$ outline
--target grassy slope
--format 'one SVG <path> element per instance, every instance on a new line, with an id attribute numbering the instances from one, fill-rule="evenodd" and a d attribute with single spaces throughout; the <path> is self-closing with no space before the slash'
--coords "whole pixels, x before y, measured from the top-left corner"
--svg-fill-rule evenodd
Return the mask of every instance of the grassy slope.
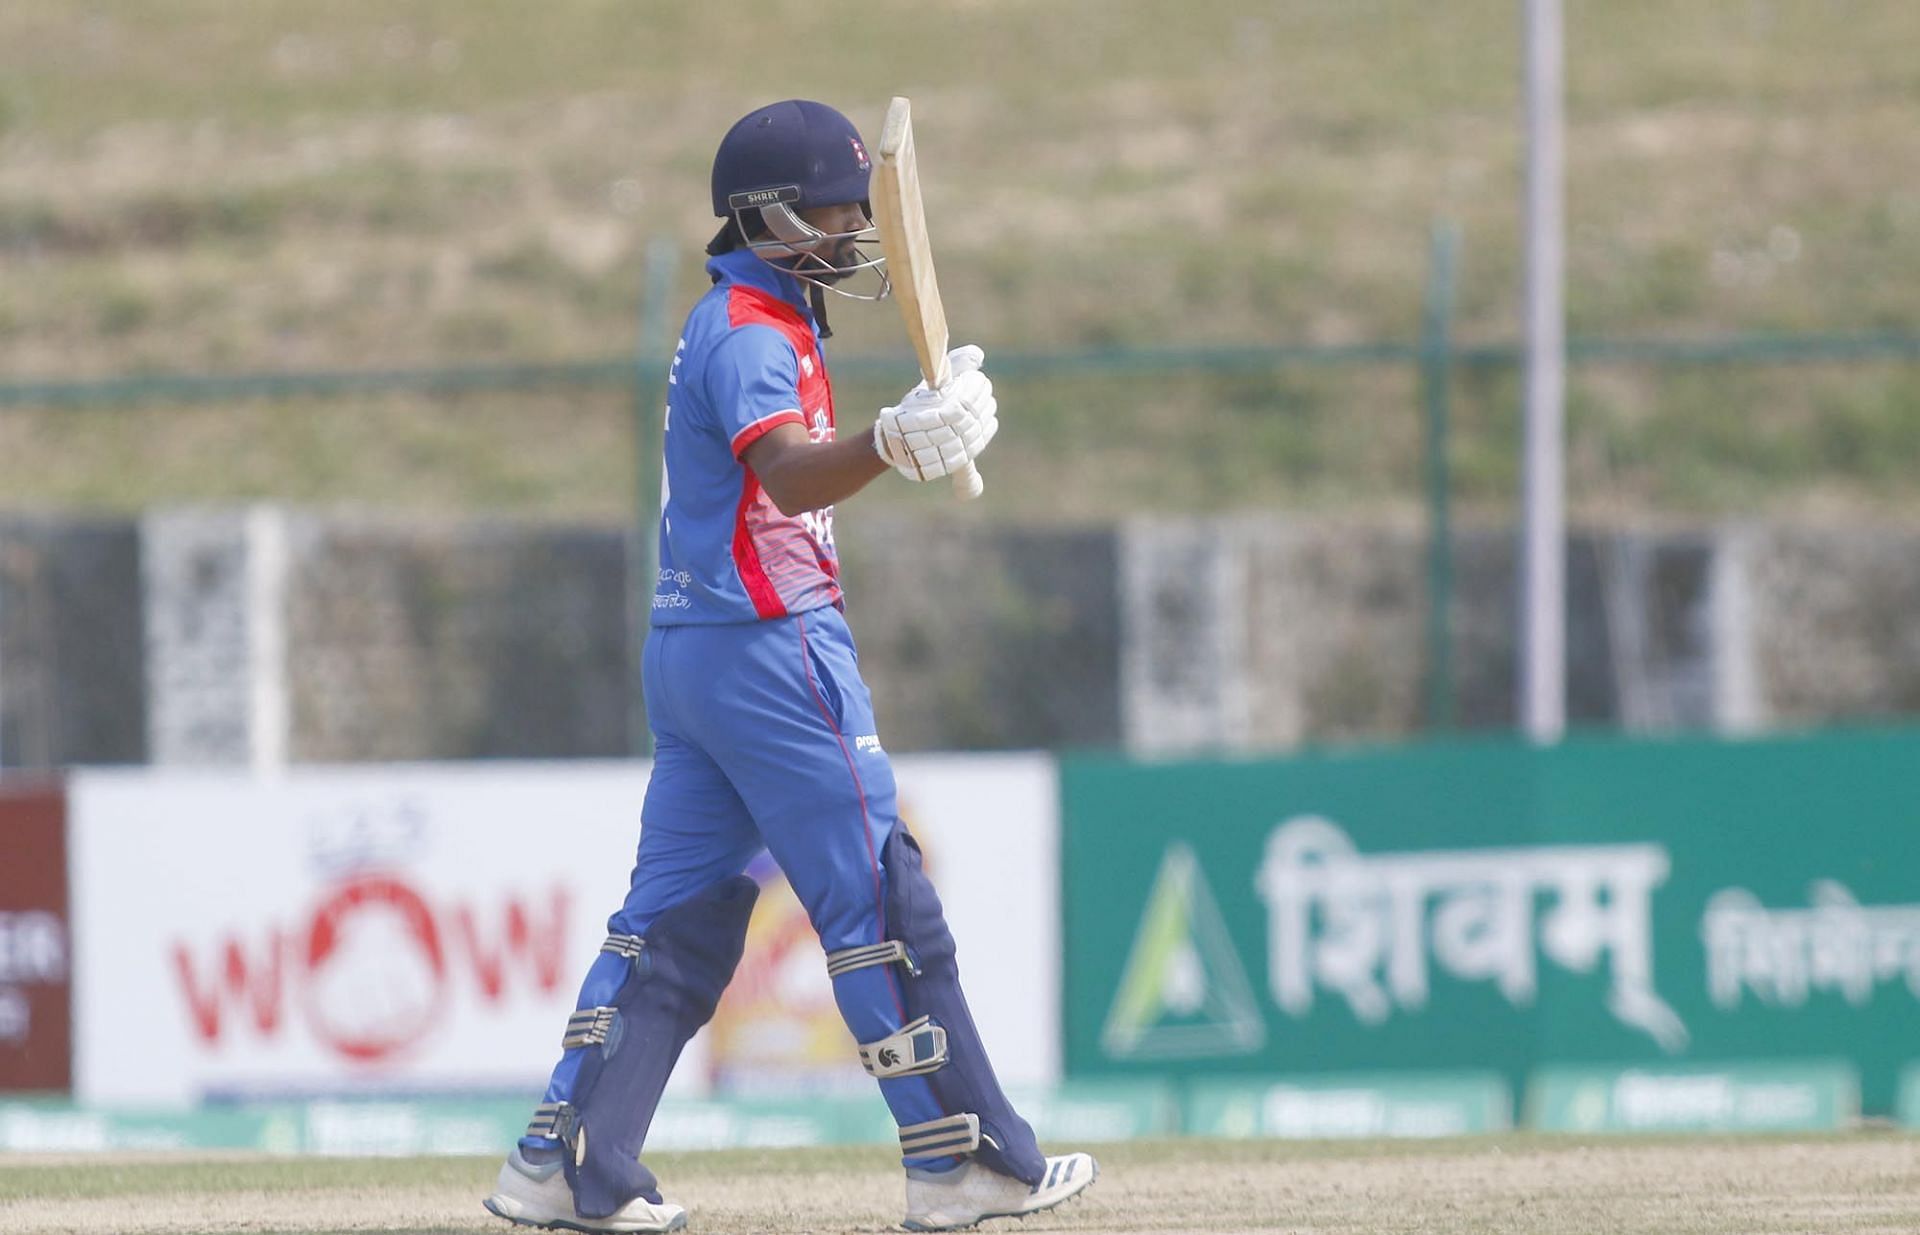
<path id="1" fill-rule="evenodd" d="M 615 355 L 631 346 L 646 240 L 681 241 L 680 305 L 698 291 L 707 161 L 719 132 L 747 106 L 792 93 L 833 99 L 871 129 L 888 93 L 915 95 L 947 302 L 959 333 L 998 347 L 1409 339 L 1417 329 L 1429 221 L 1451 216 L 1465 231 L 1461 336 L 1511 339 L 1517 315 L 1517 7 L 1508 0 L 1354 0 L 911 4 L 773 1 L 752 6 L 346 1 L 325 5 L 14 0 L 0 9 L 0 374 L 11 376 L 414 365 Z M 1576 332 L 1688 337 L 1747 330 L 1920 330 L 1920 148 L 1910 138 L 1920 94 L 1920 11 L 1906 1 L 1570 0 L 1570 311 Z M 619 396 L 238 409 L 188 418 L 0 412 L 0 485 L 12 500 L 127 506 L 162 497 L 252 495 L 610 513 L 630 503 Z M 1010 382 L 1008 435 L 996 449 L 998 510 L 1102 516 L 1145 505 L 1406 506 L 1417 493 L 1419 429 L 1406 373 L 1342 372 L 1249 378 Z M 1920 381 L 1911 365 L 1697 374 L 1590 371 L 1575 389 L 1574 495 L 1594 509 L 1639 500 L 1682 512 L 1835 505 L 1911 509 L 1920 442 Z M 1469 499 L 1496 504 L 1512 493 L 1512 385 L 1462 381 L 1460 479 Z M 835 317 L 845 351 L 898 350 L 891 311 L 845 304 Z M 892 390 L 846 390 L 849 423 Z M 895 486 L 880 502 L 930 501 Z"/>

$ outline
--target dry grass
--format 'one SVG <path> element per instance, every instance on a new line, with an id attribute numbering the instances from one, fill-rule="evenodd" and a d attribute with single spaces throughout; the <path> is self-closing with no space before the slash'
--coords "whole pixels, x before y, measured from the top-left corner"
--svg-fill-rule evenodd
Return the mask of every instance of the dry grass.
<path id="1" fill-rule="evenodd" d="M 893 91 L 915 94 L 947 303 L 958 331 L 995 349 L 1120 344 L 1355 342 L 1417 333 L 1430 221 L 1444 214 L 1463 227 L 1462 338 L 1511 339 L 1518 319 L 1518 7 L 1507 0 L 1311 0 L 1280 7 L 1235 0 L 923 4 L 768 1 L 744 17 L 732 6 L 346 0 L 336 4 L 15 0 L 0 8 L 0 373 L 9 377 L 408 366 L 619 355 L 633 345 L 647 240 L 667 236 L 683 251 L 671 317 L 704 285 L 693 254 L 709 229 L 705 176 L 714 141 L 734 115 L 771 96 L 824 96 L 870 126 Z M 1908 0 L 1830 6 L 1755 0 L 1570 4 L 1570 314 L 1585 333 L 1694 336 L 1760 330 L 1920 329 L 1920 147 L 1908 139 L 1920 89 L 1912 55 L 1920 13 Z M 1354 464 L 1309 443 L 1260 442 L 1272 467 L 1220 474 L 1211 451 L 1159 451 L 1151 485 L 1240 505 L 1293 505 L 1302 470 L 1359 507 L 1414 493 L 1417 445 Z M 1152 384 L 1010 408 L 1007 453 L 1041 451 L 1081 409 L 1171 421 L 1170 437 L 1217 432 L 1212 387 L 1178 399 Z M 577 481 L 503 494 L 472 452 L 438 451 L 417 464 L 452 504 L 617 509 L 628 499 L 581 443 Z M 1774 498 L 1780 483 L 1749 468 L 1720 484 L 1708 446 L 1679 441 L 1677 466 L 1623 490 L 1684 511 Z M 6 492 L 20 502 L 110 490 L 86 447 L 26 457 Z M 1911 379 L 1890 406 L 1872 377 L 1835 397 L 1875 458 L 1908 450 Z M 1018 513 L 1108 516 L 1142 500 L 1137 485 L 1021 485 Z M 1412 399 L 1376 400 L 1373 378 L 1327 395 L 1371 438 L 1418 439 Z M 848 304 L 837 315 L 838 353 L 901 350 L 892 313 Z M 224 463 L 259 444 L 243 417 L 198 474 L 171 472 L 162 496 L 219 496 Z M 1913 501 L 1813 450 L 1789 462 L 1871 508 Z M 1623 404 L 1660 402 L 1673 437 L 1717 406 L 1635 374 Z M 1074 439 L 1093 473 L 1138 471 L 1138 444 Z M 305 497 L 297 454 L 263 481 Z M 1493 415 L 1484 448 L 1510 454 L 1510 422 Z M 566 422 L 550 403 L 527 407 L 562 441 Z M 379 430 L 347 437 L 347 452 L 372 458 Z M 1283 397 L 1262 406 L 1269 420 L 1292 414 Z"/>
<path id="2" fill-rule="evenodd" d="M 1611 1235 L 1892 1235 L 1920 1228 L 1920 1145 L 1908 1136 L 1875 1135 L 1787 1140 L 1605 1141 L 1510 1137 L 1429 1143 L 1162 1142 L 1104 1146 L 1102 1178 L 1083 1199 L 1020 1224 L 990 1223 L 986 1230 L 1145 1232 L 1340 1232 L 1355 1235 Z M 495 1164 L 473 1159 L 380 1160 L 71 1160 L 28 1164 L 0 1158 L 0 1232 L 96 1233 L 270 1231 L 503 1232 L 511 1228 L 479 1210 Z M 899 1179 L 882 1149 L 671 1155 L 654 1162 L 670 1193 L 690 1209 L 692 1232 L 874 1232 L 890 1228 L 900 1214 Z"/>

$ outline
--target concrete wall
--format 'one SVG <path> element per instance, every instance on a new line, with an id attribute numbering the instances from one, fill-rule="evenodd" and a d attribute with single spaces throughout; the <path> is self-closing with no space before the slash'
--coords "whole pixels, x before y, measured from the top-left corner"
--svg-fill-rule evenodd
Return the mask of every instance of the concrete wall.
<path id="1" fill-rule="evenodd" d="M 324 520 L 307 517 L 292 527 L 286 595 L 290 754 L 297 761 L 423 760 L 498 757 L 617 756 L 630 753 L 627 540 L 615 529 L 494 522 L 401 524 L 372 520 Z"/>
<path id="2" fill-rule="evenodd" d="M 333 516 L 268 508 L 159 510 L 139 520 L 0 519 L 0 763 L 10 767 L 119 762 L 217 765 L 620 755 L 635 748 L 629 641 L 630 538 L 617 527 Z M 929 516 L 921 522 L 842 526 L 849 611 L 890 750 L 1126 746 L 1143 753 L 1248 752 L 1416 734 L 1426 721 L 1426 545 L 1419 525 L 1264 517 L 1136 520 L 1119 527 L 1021 528 Z M 1920 714 L 1920 530 L 1743 524 L 1662 531 L 1576 530 L 1569 544 L 1569 712 L 1574 725 L 1739 732 Z M 1513 727 L 1515 535 L 1505 527 L 1464 527 L 1456 533 L 1452 652 L 1457 724 L 1472 731 Z"/>
<path id="3" fill-rule="evenodd" d="M 133 524 L 118 520 L 10 515 L 0 519 L 0 767 L 52 767 L 78 762 L 143 763 L 148 753 L 139 531 Z"/>
<path id="4" fill-rule="evenodd" d="M 930 521 L 919 525 L 897 523 L 841 542 L 849 619 L 861 651 L 861 663 L 889 749 L 1032 748 L 1066 746 L 1116 747 L 1123 739 L 1119 666 L 1122 619 L 1115 535 L 1107 528 L 1022 528 Z"/>

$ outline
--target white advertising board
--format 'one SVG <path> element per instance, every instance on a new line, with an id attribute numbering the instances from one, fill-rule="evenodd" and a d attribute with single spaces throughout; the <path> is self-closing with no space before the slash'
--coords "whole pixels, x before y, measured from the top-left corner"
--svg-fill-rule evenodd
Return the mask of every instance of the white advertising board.
<path id="1" fill-rule="evenodd" d="M 243 773 L 113 770 L 76 772 L 70 786 L 76 1097 L 83 1103 L 181 1105 L 215 1097 L 539 1091 L 582 978 L 627 887 L 648 767 L 637 762 L 314 768 L 259 779 Z M 976 1017 L 1010 1084 L 1058 1079 L 1057 795 L 1052 762 L 1043 756 L 898 759 L 904 813 L 939 859 L 935 874 L 961 947 Z M 670 1093 L 703 1097 L 714 1074 L 705 1033 L 683 1059 Z"/>
<path id="2" fill-rule="evenodd" d="M 903 756 L 895 761 L 901 811 L 915 836 L 924 842 L 928 866 L 956 941 L 964 986 L 975 1020 L 1002 1082 L 1010 1086 L 1049 1086 L 1061 1080 L 1059 805 L 1057 765 L 1050 755 L 1004 755 Z"/>

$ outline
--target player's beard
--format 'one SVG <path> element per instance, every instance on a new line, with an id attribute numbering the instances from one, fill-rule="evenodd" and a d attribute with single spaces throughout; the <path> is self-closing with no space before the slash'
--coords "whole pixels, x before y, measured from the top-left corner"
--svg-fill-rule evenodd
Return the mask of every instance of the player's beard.
<path id="1" fill-rule="evenodd" d="M 814 278 L 824 283 L 832 284 L 844 280 L 851 272 L 850 268 L 860 259 L 855 238 L 847 237 L 835 241 L 826 252 L 817 255 L 817 259 L 833 269 L 816 268 L 808 272 Z"/>

